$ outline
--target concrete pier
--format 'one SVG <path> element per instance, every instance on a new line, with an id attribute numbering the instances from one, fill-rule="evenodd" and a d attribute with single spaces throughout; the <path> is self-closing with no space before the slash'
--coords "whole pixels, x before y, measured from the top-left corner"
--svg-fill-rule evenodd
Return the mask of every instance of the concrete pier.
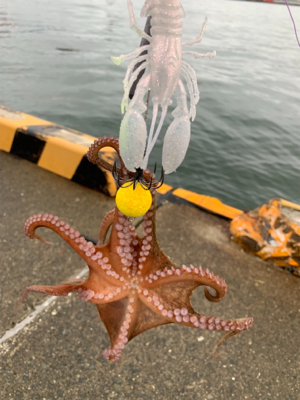
<path id="1" fill-rule="evenodd" d="M 193 295 L 192 301 L 196 310 L 207 315 L 235 318 L 249 316 L 255 317 L 253 327 L 225 342 L 218 357 L 211 357 L 212 350 L 220 334 L 216 332 L 205 332 L 172 324 L 151 330 L 137 337 L 126 346 L 121 361 L 114 363 L 104 361 L 102 351 L 109 346 L 109 338 L 93 304 L 81 302 L 76 295 L 56 299 L 47 306 L 47 295 L 29 294 L 17 315 L 14 310 L 25 286 L 36 284 L 57 284 L 82 272 L 86 264 L 53 232 L 40 229 L 39 233 L 55 244 L 50 247 L 36 240 L 28 240 L 23 231 L 23 224 L 27 217 L 37 212 L 50 212 L 61 217 L 89 238 L 96 239 L 100 223 L 106 211 L 114 208 L 114 200 L 100 193 L 54 174 L 12 154 L 0 152 L 0 233 L 1 247 L 0 282 L 0 398 L 17 400 L 66 399 L 118 399 L 122 400 L 175 399 L 227 400 L 232 399 L 276 399 L 295 400 L 300 397 L 300 361 L 299 342 L 300 320 L 300 282 L 298 278 L 271 264 L 245 253 L 229 239 L 229 220 L 215 216 L 179 199 L 174 204 L 171 197 L 161 197 L 157 214 L 158 237 L 163 250 L 178 264 L 199 264 L 225 279 L 228 285 L 228 293 L 220 304 L 207 302 L 200 287 Z M 21 325 L 37 307 L 36 318 L 26 325 Z"/>

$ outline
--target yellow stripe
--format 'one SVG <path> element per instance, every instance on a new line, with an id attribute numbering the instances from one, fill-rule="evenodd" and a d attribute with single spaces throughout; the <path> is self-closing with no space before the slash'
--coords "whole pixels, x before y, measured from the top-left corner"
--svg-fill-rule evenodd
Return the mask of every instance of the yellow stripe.
<path id="1" fill-rule="evenodd" d="M 86 153 L 89 147 L 82 146 L 78 144 L 70 142 L 58 137 L 48 137 L 46 144 L 38 163 L 39 166 L 52 172 L 71 180 L 83 157 Z"/>
<path id="2" fill-rule="evenodd" d="M 285 207 L 290 208 L 295 210 L 300 211 L 300 205 L 286 200 L 284 199 L 280 199 L 281 205 Z"/>
<path id="3" fill-rule="evenodd" d="M 37 118 L 27 114 L 19 112 L 10 111 L 5 108 L 0 106 L 0 150 L 5 150 L 3 151 L 9 152 L 11 149 L 15 134 L 16 130 L 19 128 L 25 128 L 31 125 L 52 125 L 51 122 Z"/>
<path id="4" fill-rule="evenodd" d="M 38 166 L 71 180 L 82 159 L 86 154 L 89 148 L 88 146 L 85 146 L 65 140 L 61 138 L 48 136 L 46 144 L 42 154 L 38 162 Z M 101 170 L 105 173 L 107 184 L 107 189 L 111 197 L 115 196 L 117 189 L 115 181 L 111 173 L 101 168 Z M 109 147 L 106 147 L 101 150 L 101 157 L 107 160 L 114 160 L 114 155 L 115 151 Z M 89 137 L 94 139 L 94 137 Z"/>
<path id="5" fill-rule="evenodd" d="M 204 195 L 199 194 L 180 188 L 179 188 L 172 192 L 175 195 L 188 201 L 212 212 L 230 219 L 232 219 L 239 215 L 244 212 L 231 206 L 226 205 L 216 198 Z"/>
<path id="6" fill-rule="evenodd" d="M 160 194 L 165 194 L 171 190 L 172 190 L 172 186 L 165 184 L 164 184 L 159 188 L 158 187 L 157 192 Z"/>

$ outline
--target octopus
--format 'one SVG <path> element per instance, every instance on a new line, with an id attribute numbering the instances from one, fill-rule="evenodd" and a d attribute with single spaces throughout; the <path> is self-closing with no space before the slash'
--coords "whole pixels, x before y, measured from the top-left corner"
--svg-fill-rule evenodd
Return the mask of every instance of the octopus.
<path id="1" fill-rule="evenodd" d="M 33 285 L 26 288 L 23 297 L 29 292 L 37 292 L 57 296 L 66 296 L 70 293 L 77 293 L 82 301 L 94 303 L 107 330 L 110 340 L 110 347 L 103 352 L 105 360 L 118 361 L 127 343 L 141 333 L 158 326 L 174 323 L 201 330 L 224 331 L 227 338 L 253 326 L 253 318 L 227 319 L 200 314 L 193 309 L 190 299 L 193 291 L 200 286 L 205 286 L 204 294 L 209 301 L 218 302 L 224 298 L 227 288 L 226 281 L 200 266 L 187 265 L 177 266 L 161 249 L 158 243 L 156 232 L 156 189 L 151 187 L 152 205 L 143 217 L 143 235 L 139 237 L 131 220 L 116 208 L 106 214 L 102 222 L 97 244 L 86 240 L 79 232 L 64 221 L 49 213 L 37 214 L 28 218 L 25 223 L 25 234 L 31 239 L 46 241 L 35 233 L 37 228 L 42 227 L 50 229 L 59 235 L 88 265 L 89 273 L 87 280 L 70 281 L 54 286 Z M 132 173 L 126 169 L 119 152 L 118 139 L 104 137 L 94 141 L 89 150 L 87 156 L 90 161 L 109 171 L 114 167 L 99 157 L 99 152 L 103 147 L 110 146 L 115 149 L 120 161 L 120 166 L 117 171 L 122 180 L 130 179 Z M 144 170 L 144 180 L 154 178 L 149 170 Z M 106 241 L 110 227 L 112 231 Z"/>

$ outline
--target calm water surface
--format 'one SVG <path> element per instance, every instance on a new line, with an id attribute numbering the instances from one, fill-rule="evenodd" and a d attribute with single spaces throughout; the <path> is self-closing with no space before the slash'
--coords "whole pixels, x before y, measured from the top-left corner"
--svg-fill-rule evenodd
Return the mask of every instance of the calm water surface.
<path id="1" fill-rule="evenodd" d="M 242 208 L 253 208 L 273 197 L 282 197 L 296 202 L 300 202 L 300 149 L 300 50 L 296 42 L 291 21 L 286 8 L 280 5 L 220 0 L 182 1 L 186 14 L 183 31 L 183 40 L 190 40 L 197 35 L 206 14 L 210 20 L 202 43 L 194 46 L 193 50 L 203 52 L 217 50 L 216 60 L 187 60 L 196 70 L 201 97 L 197 107 L 197 115 L 192 127 L 192 140 L 186 158 L 176 173 L 167 176 L 166 183 L 217 197 L 230 205 Z M 0 104 L 97 136 L 112 135 L 117 136 L 121 119 L 120 104 L 123 94 L 122 82 L 128 63 L 117 67 L 110 61 L 110 56 L 129 52 L 138 46 L 139 40 L 136 34 L 130 30 L 125 0 L 25 0 L 1 0 L 0 9 Z M 151 163 L 161 160 L 161 140 L 153 151 Z M 300 7 L 292 7 L 294 18 L 300 30 Z M 133 0 L 137 17 L 145 0 Z M 138 17 L 139 25 L 144 26 L 145 20 Z M 68 48 L 76 51 L 62 51 L 57 48 Z"/>

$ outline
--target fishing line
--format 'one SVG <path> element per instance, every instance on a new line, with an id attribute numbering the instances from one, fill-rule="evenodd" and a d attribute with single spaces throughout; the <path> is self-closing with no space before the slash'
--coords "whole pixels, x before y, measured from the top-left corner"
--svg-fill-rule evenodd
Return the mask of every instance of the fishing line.
<path id="1" fill-rule="evenodd" d="M 289 5 L 287 0 L 284 0 L 287 7 L 292 21 L 294 26 L 294 28 L 296 39 L 298 43 L 298 44 L 300 48 L 300 43 L 297 33 L 297 31 L 294 19 L 293 18 L 292 13 L 291 13 Z"/>

